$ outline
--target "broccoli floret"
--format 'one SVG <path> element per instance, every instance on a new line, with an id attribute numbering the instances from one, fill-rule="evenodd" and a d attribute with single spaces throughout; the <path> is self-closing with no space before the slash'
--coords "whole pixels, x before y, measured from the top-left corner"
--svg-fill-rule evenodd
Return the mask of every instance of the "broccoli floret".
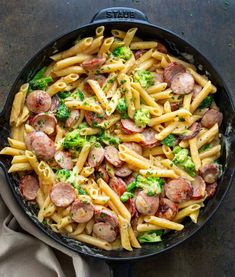
<path id="1" fill-rule="evenodd" d="M 87 140 L 79 135 L 80 131 L 81 130 L 77 129 L 71 132 L 67 133 L 64 139 L 63 145 L 65 149 L 75 149 L 75 150 L 79 148 L 83 147 Z"/>
<path id="2" fill-rule="evenodd" d="M 116 48 L 115 48 L 113 52 L 112 53 L 114 56 L 124 60 L 125 61 L 129 60 L 133 54 L 132 53 L 131 49 L 129 47 L 125 46 L 121 46 Z"/>
<path id="3" fill-rule="evenodd" d="M 169 135 L 164 139 L 161 141 L 161 144 L 165 145 L 169 147 L 173 147 L 175 146 L 177 141 L 176 137 L 172 134 Z"/>
<path id="4" fill-rule="evenodd" d="M 120 144 L 120 139 L 117 137 L 111 135 L 107 132 L 104 131 L 102 132 L 97 136 L 97 140 L 101 143 L 108 145 L 116 145 Z"/>
<path id="5" fill-rule="evenodd" d="M 138 188 L 142 188 L 145 193 L 149 196 L 154 196 L 155 194 L 159 194 L 162 192 L 162 188 L 164 184 L 164 180 L 161 178 L 153 176 L 143 177 L 142 175 L 138 175 L 136 178 L 136 187 Z"/>
<path id="6" fill-rule="evenodd" d="M 120 98 L 118 102 L 117 108 L 118 112 L 122 114 L 122 113 L 126 113 L 128 108 L 127 105 L 126 100 L 123 96 L 123 98 Z"/>
<path id="7" fill-rule="evenodd" d="M 123 203 L 129 200 L 129 199 L 134 197 L 134 194 L 130 192 L 127 192 L 127 191 L 123 193 L 120 198 Z"/>
<path id="8" fill-rule="evenodd" d="M 70 96 L 71 94 L 71 92 L 69 91 L 62 91 L 58 93 L 57 94 L 60 99 L 64 99 Z"/>
<path id="9" fill-rule="evenodd" d="M 212 149 L 212 145 L 210 144 L 206 144 L 204 145 L 200 148 L 198 152 L 201 153 L 205 151 L 210 149 L 211 147 Z"/>
<path id="10" fill-rule="evenodd" d="M 65 169 L 59 169 L 61 170 L 57 170 L 56 173 L 56 179 L 59 181 L 65 181 L 71 176 L 71 172 L 69 170 Z"/>
<path id="11" fill-rule="evenodd" d="M 65 105 L 63 101 L 60 101 L 59 104 L 58 108 L 56 112 L 56 115 L 57 119 L 62 120 L 60 121 L 64 121 L 68 119 L 70 115 L 70 112 L 66 105 Z"/>
<path id="12" fill-rule="evenodd" d="M 31 80 L 29 83 L 30 89 L 33 90 L 37 90 L 37 89 L 41 90 L 45 90 L 49 83 L 50 83 L 54 80 L 50 77 L 45 77 L 35 80 Z"/>
<path id="13" fill-rule="evenodd" d="M 138 239 L 140 243 L 147 243 L 160 242 L 162 240 L 161 237 L 163 234 L 163 230 L 157 230 L 155 231 L 151 231 L 145 232 L 141 235 L 138 236 Z"/>
<path id="14" fill-rule="evenodd" d="M 85 98 L 84 93 L 78 89 L 79 90 L 74 91 L 71 95 L 71 97 L 76 98 L 77 98 L 81 101 L 83 101 Z"/>
<path id="15" fill-rule="evenodd" d="M 195 176 L 195 165 L 192 160 L 190 156 L 189 155 L 189 151 L 186 149 L 182 149 L 181 147 L 177 146 L 173 149 L 173 152 L 175 155 L 172 161 L 175 164 L 183 169 L 191 176 Z"/>
<path id="16" fill-rule="evenodd" d="M 38 71 L 32 79 L 31 81 L 35 81 L 42 78 L 47 69 L 47 67 L 44 67 Z"/>
<path id="17" fill-rule="evenodd" d="M 213 101 L 213 97 L 214 96 L 210 95 L 208 96 L 203 100 L 199 106 L 199 109 L 202 109 L 210 107 Z"/>
<path id="18" fill-rule="evenodd" d="M 129 184 L 127 185 L 126 190 L 129 192 L 133 191 L 136 187 L 137 185 L 137 183 L 135 179 L 134 181 L 133 181 Z"/>
<path id="19" fill-rule="evenodd" d="M 154 77 L 152 73 L 152 72 L 145 70 L 137 70 L 134 74 L 134 81 L 139 82 L 140 84 L 143 88 L 147 88 L 153 85 L 154 83 Z"/>
<path id="20" fill-rule="evenodd" d="M 83 189 L 73 182 L 71 183 L 72 185 L 77 191 L 79 195 L 87 195 L 87 192 Z"/>
<path id="21" fill-rule="evenodd" d="M 138 127 L 145 128 L 146 126 L 150 121 L 150 114 L 149 110 L 145 109 L 146 108 L 142 108 L 137 110 L 136 111 L 134 115 L 134 119 L 133 117 L 135 123 Z"/>

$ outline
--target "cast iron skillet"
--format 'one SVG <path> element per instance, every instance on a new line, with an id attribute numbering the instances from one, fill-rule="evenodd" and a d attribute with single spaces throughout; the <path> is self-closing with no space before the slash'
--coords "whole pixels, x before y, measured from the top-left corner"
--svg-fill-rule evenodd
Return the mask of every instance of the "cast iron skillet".
<path id="1" fill-rule="evenodd" d="M 213 199 L 209 201 L 205 207 L 201 211 L 198 224 L 187 222 L 183 231 L 166 235 L 164 239 L 161 243 L 143 245 L 141 249 L 137 249 L 132 252 L 115 250 L 109 252 L 90 247 L 72 239 L 69 239 L 61 235 L 54 233 L 46 226 L 38 222 L 35 216 L 37 208 L 25 202 L 22 198 L 17 188 L 17 176 L 13 174 L 9 175 L 7 171 L 10 165 L 10 158 L 6 156 L 1 158 L 0 165 L 4 170 L 8 183 L 17 202 L 35 225 L 43 232 L 48 235 L 51 239 L 77 253 L 105 260 L 115 268 L 115 274 L 119 272 L 123 277 L 128 269 L 127 266 L 120 267 L 120 262 L 128 262 L 153 256 L 169 249 L 184 241 L 198 231 L 216 211 L 223 199 L 232 181 L 235 165 L 234 149 L 235 141 L 232 136 L 235 128 L 234 112 L 235 110 L 231 95 L 221 77 L 207 59 L 198 51 L 188 43 L 173 33 L 149 23 L 147 17 L 141 12 L 135 9 L 129 8 L 109 8 L 99 11 L 93 18 L 90 24 L 83 26 L 53 41 L 36 54 L 24 67 L 15 82 L 10 92 L 3 110 L 0 116 L 0 145 L 2 149 L 7 143 L 7 138 L 9 134 L 9 117 L 14 96 L 17 92 L 21 84 L 27 82 L 41 67 L 50 63 L 49 58 L 57 50 L 61 51 L 69 47 L 78 36 L 84 37 L 94 35 L 96 26 L 104 25 L 107 35 L 110 35 L 110 30 L 114 28 L 119 29 L 126 30 L 133 27 L 138 27 L 138 36 L 147 39 L 157 39 L 163 42 L 174 56 L 182 56 L 181 53 L 186 53 L 192 55 L 195 66 L 201 69 L 199 72 L 209 75 L 210 80 L 217 86 L 218 90 L 216 101 L 224 115 L 224 119 L 221 131 L 223 135 L 223 147 L 221 161 L 225 168 L 223 176 L 219 181 L 217 193 Z"/>

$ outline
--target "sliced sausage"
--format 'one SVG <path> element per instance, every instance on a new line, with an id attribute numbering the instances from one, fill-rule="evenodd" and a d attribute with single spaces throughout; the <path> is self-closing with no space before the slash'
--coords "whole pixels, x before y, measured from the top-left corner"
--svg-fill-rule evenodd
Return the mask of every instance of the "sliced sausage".
<path id="1" fill-rule="evenodd" d="M 31 124 L 37 131 L 41 131 L 49 135 L 51 135 L 55 132 L 57 121 L 54 115 L 52 114 L 51 114 L 42 113 L 38 114 L 32 119 Z"/>
<path id="2" fill-rule="evenodd" d="M 142 151 L 142 147 L 138 144 L 134 142 L 126 142 L 122 144 L 124 145 L 130 149 L 134 151 L 140 155 L 142 155 L 143 149 Z"/>
<path id="3" fill-rule="evenodd" d="M 154 82 L 156 83 L 160 83 L 164 82 L 163 71 L 162 73 L 158 72 L 154 72 L 153 74 L 154 78 Z"/>
<path id="4" fill-rule="evenodd" d="M 153 215 L 157 212 L 159 205 L 159 197 L 157 196 L 148 196 L 142 191 L 140 191 L 137 196 L 135 200 L 136 210 L 137 208 L 138 212 L 144 215 Z"/>
<path id="5" fill-rule="evenodd" d="M 195 83 L 192 91 L 193 95 L 192 93 L 192 99 L 193 99 L 201 92 L 202 88 L 200 85 L 196 84 Z"/>
<path id="6" fill-rule="evenodd" d="M 64 169 L 71 170 L 73 168 L 73 164 L 72 159 L 69 153 L 70 152 L 61 151 L 57 151 L 54 156 L 55 161 L 59 164 L 60 167 Z"/>
<path id="7" fill-rule="evenodd" d="M 113 190 L 120 196 L 126 191 L 126 184 L 121 178 L 117 177 L 114 177 L 110 179 L 109 184 L 109 185 L 112 189 Z"/>
<path id="8" fill-rule="evenodd" d="M 117 217 L 112 211 L 104 209 L 100 210 L 96 210 L 95 213 L 95 222 L 106 222 L 110 224 L 115 228 L 118 226 L 118 221 Z"/>
<path id="9" fill-rule="evenodd" d="M 147 50 L 139 50 L 135 52 L 134 55 L 136 60 L 140 58 L 146 51 Z"/>
<path id="10" fill-rule="evenodd" d="M 196 199 L 194 200 L 200 199 L 204 197 L 206 192 L 206 184 L 202 177 L 200 176 L 196 176 L 194 179 L 194 181 L 192 181 L 192 185 L 193 189 L 192 199 Z"/>
<path id="11" fill-rule="evenodd" d="M 189 127 L 188 132 L 185 133 L 187 134 L 183 134 L 179 136 L 179 139 L 186 140 L 192 139 L 192 138 L 196 137 L 199 133 L 201 129 L 201 124 L 197 122 L 194 122 L 190 128 Z"/>
<path id="12" fill-rule="evenodd" d="M 127 208 L 131 215 L 131 217 L 133 217 L 137 216 L 138 213 L 136 208 L 134 199 L 128 199 L 125 203 L 126 208 Z"/>
<path id="13" fill-rule="evenodd" d="M 180 103 L 178 102 L 172 102 L 170 103 L 171 111 L 175 111 L 179 109 L 180 105 Z"/>
<path id="14" fill-rule="evenodd" d="M 108 223 L 104 222 L 98 222 L 93 225 L 93 234 L 97 237 L 111 243 L 112 242 L 116 239 L 117 235 L 117 233 L 114 228 L 113 226 Z"/>
<path id="15" fill-rule="evenodd" d="M 92 168 L 97 167 L 101 164 L 103 160 L 105 155 L 105 151 L 101 144 L 97 142 L 92 146 L 92 147 L 89 153 L 88 158 L 88 163 Z"/>
<path id="16" fill-rule="evenodd" d="M 125 177 L 125 181 L 126 185 L 128 185 L 137 179 L 132 175 L 131 175 L 129 176 L 126 178 Z"/>
<path id="17" fill-rule="evenodd" d="M 101 88 L 102 88 L 106 81 L 106 77 L 102 75 L 89 75 L 84 81 L 84 90 L 85 88 L 86 92 L 91 93 L 93 93 L 93 91 L 91 87 L 87 81 L 88 80 L 96 80 L 99 84 Z"/>
<path id="18" fill-rule="evenodd" d="M 166 45 L 161 44 L 163 43 L 157 42 L 158 43 L 157 46 L 157 50 L 162 53 L 167 54 L 168 52 L 166 47 L 164 46 Z"/>
<path id="19" fill-rule="evenodd" d="M 135 121 L 133 121 L 129 119 L 121 119 L 121 125 L 120 125 L 123 132 L 127 134 L 130 134 L 143 132 L 144 129 L 137 126 L 134 122 Z"/>
<path id="20" fill-rule="evenodd" d="M 60 182 L 53 185 L 53 186 L 50 193 L 50 198 L 53 204 L 58 207 L 66 207 L 70 205 L 75 199 L 76 195 L 74 188 L 68 183 L 64 182 Z"/>
<path id="21" fill-rule="evenodd" d="M 85 114 L 85 118 L 88 125 L 92 127 L 96 127 L 98 125 L 96 124 L 103 123 L 101 122 L 105 119 L 105 115 L 98 115 L 97 113 L 86 111 Z"/>
<path id="22" fill-rule="evenodd" d="M 166 196 L 172 201 L 178 203 L 180 203 L 188 200 L 192 197 L 193 191 L 193 189 L 190 182 L 180 177 L 176 179 L 174 179 L 172 180 L 167 183 L 165 183 L 164 188 Z"/>
<path id="23" fill-rule="evenodd" d="M 114 166 L 117 167 L 121 167 L 123 163 L 120 159 L 119 156 L 119 152 L 115 147 L 110 145 L 111 146 L 106 146 L 105 149 L 105 153 L 104 155 L 106 160 Z"/>
<path id="24" fill-rule="evenodd" d="M 169 87 L 171 84 L 171 82 L 175 75 L 179 74 L 177 73 L 181 73 L 185 72 L 185 69 L 183 65 L 182 64 L 178 64 L 175 62 L 173 62 L 169 64 L 168 65 L 164 70 L 164 73 L 163 73 L 165 81 L 168 85 Z"/>
<path id="25" fill-rule="evenodd" d="M 54 143 L 45 133 L 44 136 L 40 135 L 37 135 L 33 138 L 31 146 L 32 146 L 32 151 L 35 152 L 36 156 L 41 159 L 46 161 L 51 159 L 53 158 L 56 151 Z"/>
<path id="26" fill-rule="evenodd" d="M 28 94 L 28 95 L 26 99 L 26 104 L 29 110 L 34 113 L 38 114 L 39 113 L 46 112 L 50 109 L 51 105 L 51 99 L 50 95 L 46 92 L 41 90 L 35 90 Z"/>
<path id="27" fill-rule="evenodd" d="M 82 64 L 82 66 L 84 69 L 89 71 L 90 70 L 95 70 L 99 68 L 99 67 L 105 63 L 106 59 L 107 58 L 101 57 L 103 58 L 94 58 L 88 61 L 84 61 Z"/>
<path id="28" fill-rule="evenodd" d="M 209 129 L 209 128 L 213 127 L 216 123 L 220 126 L 222 122 L 223 118 L 223 114 L 220 112 L 214 109 L 209 109 L 203 116 L 201 122 L 202 126 Z"/>
<path id="29" fill-rule="evenodd" d="M 157 146 L 161 144 L 159 140 L 157 140 L 155 136 L 156 136 L 157 132 L 151 128 L 145 128 L 145 129 L 142 133 L 144 137 L 144 141 L 139 143 L 141 144 L 140 145 L 147 148 L 151 148 Z"/>
<path id="30" fill-rule="evenodd" d="M 78 223 L 85 223 L 87 222 L 93 217 L 94 213 L 94 207 L 91 203 L 77 199 L 72 203 L 71 210 L 71 216 L 74 221 Z"/>
<path id="31" fill-rule="evenodd" d="M 158 207 L 157 215 L 158 217 L 166 219 L 171 220 L 175 217 L 178 211 L 178 207 L 177 204 L 176 204 L 170 200 L 166 198 L 161 198 L 159 204 L 159 209 Z"/>
<path id="32" fill-rule="evenodd" d="M 97 171 L 98 171 L 98 178 L 102 178 L 107 184 L 109 181 L 109 176 L 106 170 L 106 166 L 104 165 L 103 165 L 99 167 Z"/>
<path id="33" fill-rule="evenodd" d="M 59 99 L 57 95 L 55 95 L 51 98 L 51 102 L 50 111 L 52 112 L 56 112 L 58 108 L 59 104 Z"/>
<path id="34" fill-rule="evenodd" d="M 24 197 L 28 200 L 35 200 L 36 196 L 37 196 L 37 192 L 39 188 L 39 183 L 37 178 L 31 175 L 25 175 L 20 179 L 19 186 L 20 191 Z"/>
<path id="35" fill-rule="evenodd" d="M 118 167 L 115 171 L 115 174 L 116 176 L 124 178 L 125 177 L 129 176 L 132 172 L 132 170 L 127 166 L 129 165 L 125 164 L 124 165 L 119 168 Z"/>
<path id="36" fill-rule="evenodd" d="M 199 170 L 200 174 L 206 183 L 211 183 L 209 184 L 216 182 L 220 175 L 220 169 L 218 165 L 216 164 L 209 164 L 202 166 Z"/>
<path id="37" fill-rule="evenodd" d="M 192 92 L 194 85 L 195 82 L 193 77 L 190 73 L 184 72 L 183 73 L 179 73 L 173 77 L 172 81 L 171 82 L 171 88 L 175 94 L 184 95 L 184 94 L 188 94 L 191 92 Z"/>
<path id="38" fill-rule="evenodd" d="M 215 194 L 217 187 L 217 182 L 213 182 L 215 183 L 207 184 L 206 189 L 206 193 L 207 191 L 208 198 L 212 198 Z"/>
<path id="39" fill-rule="evenodd" d="M 66 120 L 65 125 L 66 128 L 70 128 L 74 126 L 74 124 L 78 121 L 80 113 L 79 110 L 72 110 L 70 113 L 70 115 L 68 119 Z"/>
<path id="40" fill-rule="evenodd" d="M 34 131 L 32 132 L 27 134 L 25 138 L 25 141 L 27 149 L 31 151 L 33 150 L 32 147 L 32 143 L 35 137 L 36 138 L 37 136 L 41 137 L 45 137 L 46 136 L 43 132 L 37 131 L 39 132 Z"/>

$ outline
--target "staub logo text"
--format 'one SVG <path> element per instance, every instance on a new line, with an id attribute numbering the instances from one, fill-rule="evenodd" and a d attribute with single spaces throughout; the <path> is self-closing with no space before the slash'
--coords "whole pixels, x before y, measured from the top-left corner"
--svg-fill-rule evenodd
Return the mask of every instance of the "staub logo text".
<path id="1" fill-rule="evenodd" d="M 114 11 L 107 11 L 106 14 L 106 18 L 135 18 L 135 13 L 130 11 L 121 10 L 118 10 Z"/>

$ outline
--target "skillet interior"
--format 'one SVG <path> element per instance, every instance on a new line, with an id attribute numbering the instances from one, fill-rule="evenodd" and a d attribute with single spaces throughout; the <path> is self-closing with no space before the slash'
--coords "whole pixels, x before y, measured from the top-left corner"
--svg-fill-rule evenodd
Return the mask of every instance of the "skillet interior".
<path id="1" fill-rule="evenodd" d="M 195 65 L 202 69 L 201 73 L 211 72 L 209 77 L 218 89 L 218 93 L 216 97 L 216 101 L 224 115 L 224 123 L 222 127 L 223 141 L 223 147 L 221 161 L 225 168 L 225 172 L 220 180 L 217 192 L 215 196 L 201 211 L 198 224 L 194 224 L 191 222 L 185 222 L 185 227 L 183 231 L 176 233 L 169 233 L 161 243 L 143 245 L 141 249 L 137 249 L 132 252 L 115 250 L 109 252 L 94 248 L 74 240 L 52 232 L 48 227 L 38 222 L 35 215 L 37 209 L 34 205 L 30 205 L 23 200 L 17 188 L 17 175 L 9 175 L 6 173 L 7 179 L 16 200 L 21 207 L 32 221 L 44 232 L 54 240 L 61 244 L 78 253 L 105 259 L 110 260 L 126 260 L 147 257 L 157 254 L 175 246 L 183 241 L 199 230 L 214 213 L 218 207 L 230 185 L 234 171 L 235 160 L 233 156 L 233 147 L 228 148 L 229 143 L 234 143 L 232 136 L 235 127 L 233 115 L 234 109 L 229 93 L 221 78 L 211 65 L 200 53 L 187 43 L 174 34 L 150 24 L 141 22 L 120 22 L 115 20 L 111 22 L 102 22 L 106 29 L 106 35 L 110 35 L 110 30 L 114 28 L 126 30 L 133 27 L 138 27 L 138 35 L 144 39 L 158 39 L 164 43 L 170 51 L 170 53 L 177 56 L 181 53 L 187 53 L 192 55 Z M 97 26 L 101 25 L 101 23 L 94 23 L 89 25 L 82 27 L 54 41 L 45 47 L 30 60 L 23 69 L 14 84 L 9 95 L 4 109 L 0 116 L 0 125 L 4 127 L 0 131 L 0 142 L 1 148 L 7 144 L 7 137 L 9 134 L 9 117 L 14 96 L 17 92 L 21 84 L 27 82 L 42 66 L 50 64 L 49 57 L 57 50 L 61 51 L 69 47 L 78 36 L 84 37 L 93 35 Z M 2 162 L 1 167 L 4 163 L 5 172 L 10 168 L 10 157 L 6 157 L 0 156 Z"/>

